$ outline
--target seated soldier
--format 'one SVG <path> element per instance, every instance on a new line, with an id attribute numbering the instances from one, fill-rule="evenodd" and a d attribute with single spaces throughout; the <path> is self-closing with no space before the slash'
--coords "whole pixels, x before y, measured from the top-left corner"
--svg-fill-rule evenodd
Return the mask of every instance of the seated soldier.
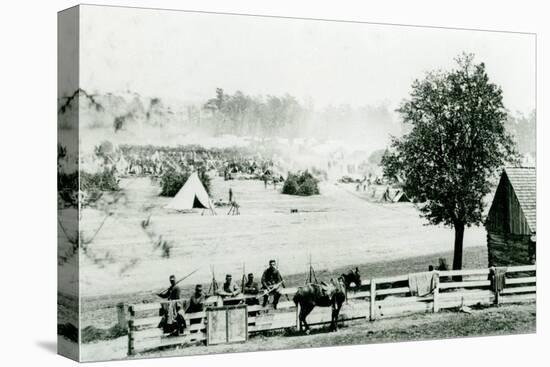
<path id="1" fill-rule="evenodd" d="M 194 313 L 203 311 L 204 307 L 205 296 L 204 296 L 201 284 L 197 284 L 195 288 L 195 292 L 194 293 L 190 298 L 189 300 L 189 304 L 185 312 L 186 313 Z"/>
<path id="2" fill-rule="evenodd" d="M 245 301 L 247 305 L 255 305 L 259 304 L 259 300 L 256 296 L 258 295 L 260 291 L 258 283 L 254 280 L 254 278 L 253 273 L 249 273 L 247 279 L 247 281 L 244 286 L 243 291 L 244 295 L 254 296 L 256 297 L 252 297 L 248 298 Z"/>
<path id="3" fill-rule="evenodd" d="M 284 283 L 281 275 L 276 267 L 276 260 L 269 260 L 269 266 L 264 272 L 261 279 L 262 288 L 264 289 L 266 294 L 264 295 L 263 304 L 264 308 L 267 304 L 270 294 L 273 294 L 273 305 L 276 310 L 281 293 L 279 291 L 280 286 Z"/>
<path id="4" fill-rule="evenodd" d="M 232 276 L 227 273 L 225 281 L 222 286 L 222 289 L 217 291 L 217 294 L 223 298 L 224 300 L 224 305 L 231 305 L 240 303 L 240 300 L 229 300 L 227 301 L 224 299 L 229 298 L 234 297 L 240 294 L 241 292 L 239 287 L 236 283 L 232 281 Z"/>
<path id="5" fill-rule="evenodd" d="M 202 285 L 197 283 L 194 294 L 190 297 L 188 306 L 185 313 L 195 313 L 202 312 L 204 308 L 205 295 L 203 294 Z M 191 319 L 190 324 L 200 323 L 202 319 L 198 318 L 196 319 Z"/>

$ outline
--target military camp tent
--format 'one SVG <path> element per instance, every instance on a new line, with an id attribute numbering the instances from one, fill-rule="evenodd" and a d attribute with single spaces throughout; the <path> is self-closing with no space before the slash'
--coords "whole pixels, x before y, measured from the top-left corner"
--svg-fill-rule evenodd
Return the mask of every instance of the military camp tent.
<path id="1" fill-rule="evenodd" d="M 401 190 L 397 190 L 392 200 L 394 202 L 410 202 L 410 200 L 406 194 Z"/>
<path id="2" fill-rule="evenodd" d="M 209 209 L 214 213 L 214 206 L 206 190 L 199 179 L 197 172 L 194 172 L 188 179 L 170 203 L 164 208 L 183 211 L 184 210 L 190 210 L 194 208 Z"/>

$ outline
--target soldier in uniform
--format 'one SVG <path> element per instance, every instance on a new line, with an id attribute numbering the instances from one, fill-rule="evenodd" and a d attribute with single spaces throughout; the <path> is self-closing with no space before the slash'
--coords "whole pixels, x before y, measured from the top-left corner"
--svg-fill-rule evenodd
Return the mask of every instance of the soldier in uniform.
<path id="1" fill-rule="evenodd" d="M 170 287 L 164 291 L 158 294 L 157 295 L 162 298 L 164 298 L 170 300 L 179 300 L 181 295 L 181 291 L 179 287 L 178 285 L 177 287 L 175 275 L 170 275 L 169 279 L 170 285 Z"/>
<path id="2" fill-rule="evenodd" d="M 182 314 L 183 312 L 181 303 L 177 301 L 181 296 L 181 291 L 179 287 L 176 283 L 176 279 L 174 275 L 169 276 L 170 287 L 157 295 L 162 298 L 177 302 L 173 302 L 162 304 L 159 313 L 162 318 L 161 322 L 159 323 L 159 327 L 162 328 L 164 333 L 169 333 L 175 335 L 181 335 L 186 327 L 185 319 Z"/>
<path id="3" fill-rule="evenodd" d="M 253 273 L 249 273 L 247 277 L 247 280 L 245 284 L 243 289 L 243 293 L 246 295 L 251 295 L 256 296 L 259 294 L 260 290 L 258 283 L 254 279 Z M 246 300 L 246 304 L 249 305 L 255 305 L 259 304 L 259 301 L 257 297 L 252 297 L 254 298 L 247 298 Z"/>
<path id="4" fill-rule="evenodd" d="M 189 304 L 185 312 L 186 313 L 194 313 L 203 311 L 205 298 L 201 284 L 197 284 L 195 288 L 195 292 L 194 293 L 190 298 L 189 300 Z"/>
<path id="5" fill-rule="evenodd" d="M 283 279 L 281 275 L 276 266 L 276 260 L 269 260 L 269 266 L 264 272 L 261 279 L 262 288 L 266 291 L 263 301 L 263 306 L 264 308 L 267 304 L 270 294 L 273 294 L 273 305 L 276 310 L 281 293 L 279 291 L 280 286 L 283 284 Z"/>
<path id="6" fill-rule="evenodd" d="M 227 274 L 221 290 L 218 290 L 217 294 L 223 298 L 228 298 L 238 296 L 241 292 L 240 287 L 234 282 L 233 282 L 231 274 Z M 225 301 L 224 299 L 224 305 L 231 305 L 240 303 L 240 301 L 238 300 Z"/>
<path id="7" fill-rule="evenodd" d="M 204 308 L 205 296 L 203 293 L 202 285 L 197 283 L 194 294 L 190 297 L 188 306 L 184 313 L 188 314 L 193 313 L 202 312 Z M 196 324 L 201 322 L 201 318 L 194 319 L 190 319 L 190 324 Z"/>

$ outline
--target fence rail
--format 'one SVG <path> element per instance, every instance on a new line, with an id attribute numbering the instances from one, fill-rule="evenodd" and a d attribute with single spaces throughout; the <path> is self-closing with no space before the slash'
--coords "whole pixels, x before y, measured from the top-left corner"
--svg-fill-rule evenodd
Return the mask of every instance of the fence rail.
<path id="1" fill-rule="evenodd" d="M 493 269 L 473 269 L 431 272 L 418 274 L 431 276 L 430 293 L 423 295 L 417 294 L 417 287 L 411 288 L 411 279 L 415 274 L 376 278 L 372 279 L 364 285 L 348 291 L 346 301 L 340 312 L 339 321 L 344 322 L 361 319 L 369 321 L 417 313 L 436 312 L 441 310 L 476 305 L 493 305 L 536 301 L 536 265 L 510 267 L 497 271 Z M 158 311 L 161 307 L 160 303 L 130 304 L 127 308 L 119 305 L 119 323 L 128 325 L 128 356 L 138 352 L 173 345 L 186 345 L 207 342 L 207 312 L 192 313 L 183 315 L 188 327 L 181 336 L 166 336 L 158 326 L 161 320 Z M 251 334 L 273 330 L 297 327 L 297 307 L 289 298 L 296 293 L 297 288 L 282 288 L 281 293 L 289 299 L 278 303 L 277 310 L 257 304 L 247 306 L 247 332 Z M 331 308 L 316 307 L 308 317 L 308 324 L 313 325 L 325 324 L 331 321 Z M 232 298 L 226 298 L 223 302 L 237 302 L 246 303 L 257 296 L 240 295 Z M 218 297 L 207 298 L 206 305 L 220 305 Z M 403 286 L 403 282 L 409 282 L 409 286 Z M 498 280 L 499 273 L 504 279 Z M 463 277 L 459 282 L 455 277 Z"/>

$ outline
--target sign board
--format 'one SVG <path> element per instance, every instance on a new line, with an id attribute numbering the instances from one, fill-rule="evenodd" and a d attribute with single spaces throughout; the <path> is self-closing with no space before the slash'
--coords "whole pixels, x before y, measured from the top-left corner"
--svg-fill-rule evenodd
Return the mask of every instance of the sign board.
<path id="1" fill-rule="evenodd" d="M 248 335 L 248 327 L 247 309 L 246 305 L 239 305 L 237 306 L 232 306 L 209 308 L 206 310 L 207 316 L 207 345 L 227 344 L 229 343 L 246 342 Z"/>

